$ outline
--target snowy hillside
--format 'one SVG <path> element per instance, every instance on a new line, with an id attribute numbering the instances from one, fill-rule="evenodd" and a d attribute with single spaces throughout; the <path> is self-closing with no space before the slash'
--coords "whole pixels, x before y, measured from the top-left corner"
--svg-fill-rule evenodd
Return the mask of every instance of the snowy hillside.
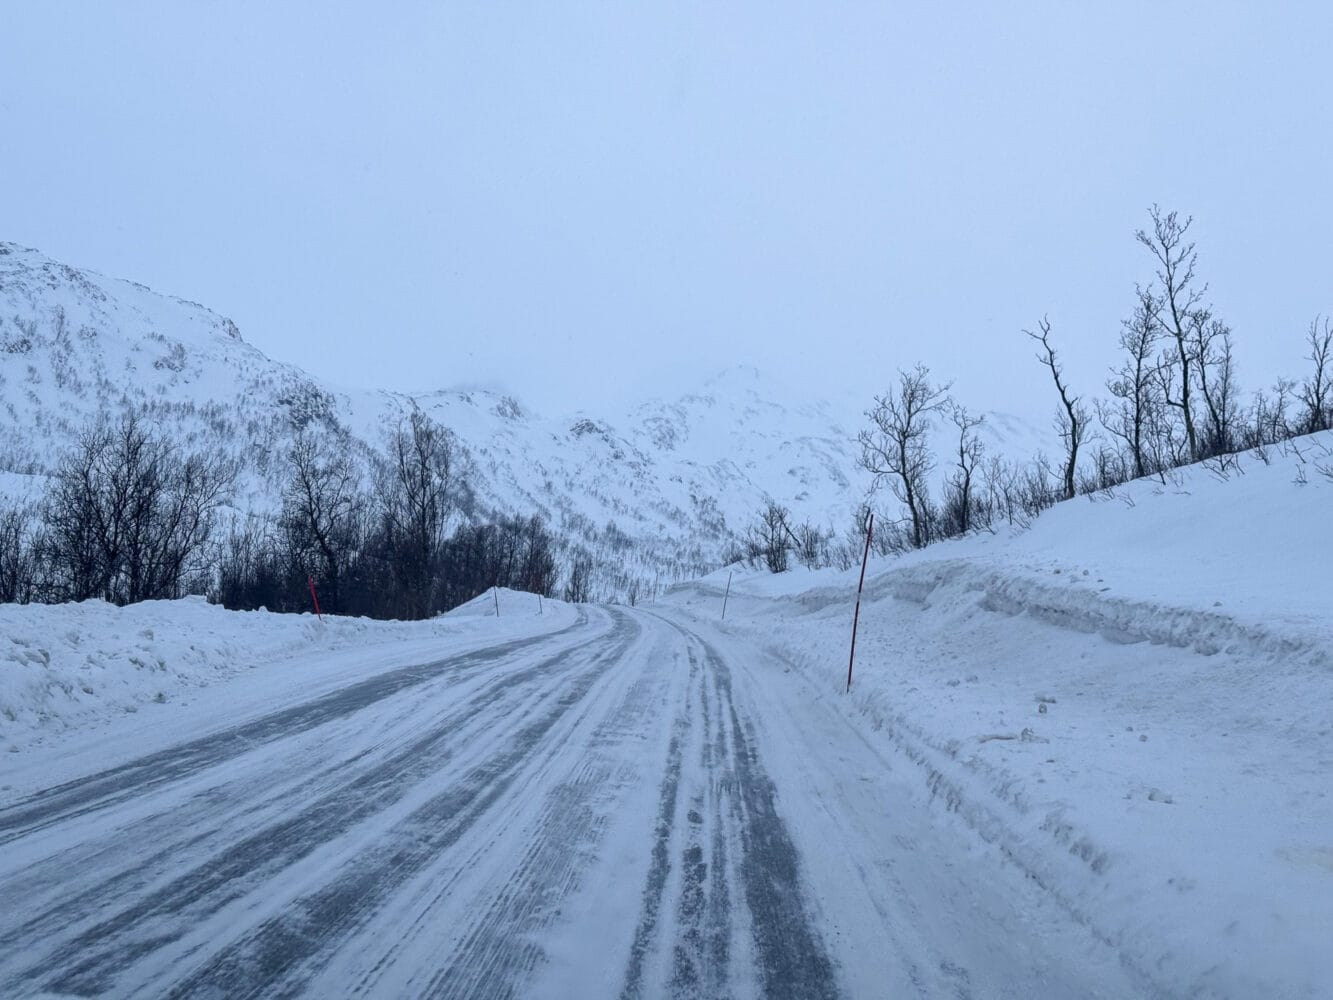
<path id="1" fill-rule="evenodd" d="M 52 261 L 35 250 L 0 244 L 0 490 L 23 493 L 22 475 L 44 474 L 93 414 L 129 403 L 148 406 L 157 425 L 193 448 L 234 450 L 246 462 L 239 510 L 271 511 L 285 473 L 281 459 L 296 430 L 315 422 L 350 432 L 355 448 L 376 449 L 414 403 L 455 432 L 473 459 L 472 486 L 483 510 L 542 514 L 565 538 L 643 578 L 665 582 L 709 571 L 768 496 L 790 507 L 797 518 L 841 532 L 864 495 L 868 482 L 857 466 L 855 437 L 869 399 L 834 405 L 811 401 L 744 365 L 719 374 L 677 400 L 644 402 L 621 416 L 580 412 L 554 420 L 532 412 L 517 399 L 487 391 L 444 390 L 419 396 L 325 385 L 292 365 L 276 362 L 243 340 L 234 324 L 202 306 Z M 985 432 L 991 446 L 1027 458 L 1044 436 L 1017 418 L 993 415 Z M 440 382 L 457 382 L 469 373 L 444 370 L 434 373 Z"/>
<path id="2" fill-rule="evenodd" d="M 1333 431 L 1240 457 L 1236 468 L 1201 465 L 1055 506 L 1023 533 L 984 534 L 873 564 L 865 584 L 852 695 L 843 697 L 856 573 L 755 574 L 732 582 L 725 627 L 786 658 L 812 689 L 893 753 L 953 824 L 1036 881 L 1074 919 L 1115 949 L 1145 995 L 1228 997 L 1327 997 L 1333 974 L 1326 943 L 1333 938 L 1333 784 L 1333 573 Z M 703 620 L 717 621 L 726 573 L 678 589 L 668 600 Z"/>

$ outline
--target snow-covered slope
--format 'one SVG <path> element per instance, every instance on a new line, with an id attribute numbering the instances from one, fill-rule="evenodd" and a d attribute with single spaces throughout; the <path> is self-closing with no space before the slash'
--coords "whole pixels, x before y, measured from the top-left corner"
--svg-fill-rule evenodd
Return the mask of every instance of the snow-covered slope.
<path id="1" fill-rule="evenodd" d="M 554 420 L 535 413 L 510 396 L 487 391 L 445 390 L 417 396 L 325 385 L 293 365 L 276 362 L 242 339 L 234 324 L 202 306 L 52 261 L 36 251 L 0 242 L 0 478 L 0 488 L 9 494 L 23 489 L 15 474 L 44 474 L 91 416 L 129 403 L 148 406 L 157 424 L 192 448 L 225 448 L 243 456 L 246 470 L 239 509 L 271 510 L 279 493 L 284 450 L 297 430 L 314 422 L 347 431 L 355 449 L 377 448 L 414 403 L 454 431 L 473 459 L 472 485 L 483 509 L 543 514 L 565 539 L 620 567 L 623 576 L 664 582 L 708 571 L 768 497 L 790 506 L 797 518 L 840 530 L 848 523 L 868 484 L 856 463 L 855 436 L 868 401 L 815 402 L 743 365 L 722 373 L 679 399 L 644 402 L 625 414 L 578 413 Z M 1039 434 L 1015 417 L 991 416 L 990 441 L 1026 457 Z M 440 370 L 440 382 L 456 382 L 469 373 Z M 609 582 L 600 596 L 619 596 Z"/>
<path id="2" fill-rule="evenodd" d="M 1214 462 L 1055 506 L 1024 532 L 979 535 L 874 564 L 866 580 L 852 693 L 843 696 L 856 573 L 750 575 L 732 582 L 725 626 L 781 654 L 871 739 L 891 749 L 939 804 L 942 821 L 971 832 L 980 847 L 1024 871 L 1078 921 L 1118 950 L 1126 967 L 1165 997 L 1323 997 L 1333 983 L 1333 835 L 1333 572 L 1333 431 L 1240 457 L 1225 471 Z M 667 599 L 714 621 L 719 615 L 725 574 L 678 590 Z"/>

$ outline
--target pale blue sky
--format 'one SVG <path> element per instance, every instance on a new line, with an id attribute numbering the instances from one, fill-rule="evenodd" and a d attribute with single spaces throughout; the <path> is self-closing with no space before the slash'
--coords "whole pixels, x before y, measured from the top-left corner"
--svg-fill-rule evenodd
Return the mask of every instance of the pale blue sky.
<path id="1" fill-rule="evenodd" d="M 251 343 L 340 383 L 422 390 L 461 382 L 503 384 L 546 411 L 604 407 L 636 394 L 672 390 L 740 361 L 825 394 L 845 389 L 867 399 L 899 366 L 925 360 L 976 404 L 1046 413 L 1049 389 L 1019 330 L 1048 311 L 1077 391 L 1100 391 L 1119 325 L 1151 263 L 1131 237 L 1154 201 L 1195 214 L 1202 269 L 1219 312 L 1234 324 L 1245 385 L 1298 371 L 1302 332 L 1315 313 L 1333 311 L 1329 266 L 1333 4 L 1154 3 L 872 4 L 287 4 L 247 3 L 7 4 L 0 33 L 0 238 L 204 303 L 236 320 Z"/>

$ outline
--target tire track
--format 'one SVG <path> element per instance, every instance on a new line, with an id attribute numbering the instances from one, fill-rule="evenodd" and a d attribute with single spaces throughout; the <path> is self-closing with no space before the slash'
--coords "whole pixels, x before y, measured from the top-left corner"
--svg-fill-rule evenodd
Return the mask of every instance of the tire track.
<path id="1" fill-rule="evenodd" d="M 35 925 L 54 911 L 56 919 L 47 932 L 72 926 L 108 899 L 128 898 L 179 866 L 181 857 L 202 856 L 220 850 L 290 812 L 294 800 L 316 798 L 340 786 L 394 750 L 388 737 L 362 746 L 364 722 L 354 716 L 332 722 L 313 735 L 298 734 L 252 750 L 242 767 L 227 767 L 220 778 L 205 771 L 143 796 L 149 801 L 107 806 L 92 814 L 98 825 L 89 827 L 91 836 L 5 872 L 6 888 L 13 898 L 26 900 Z M 375 720 L 386 735 L 400 728 L 459 726 L 454 683 L 438 680 L 410 690 L 417 697 L 445 704 L 425 717 L 416 703 L 388 721 Z M 94 881 L 78 887 L 83 900 L 70 900 L 69 871 L 93 872 Z M 456 682 L 469 700 L 485 682 Z M 254 782 L 254 773 L 263 770 L 263 785 Z M 29 842 L 25 847 L 36 850 L 40 845 Z"/>
<path id="2" fill-rule="evenodd" d="M 173 983 L 165 996 L 186 998 L 204 995 L 289 997 L 303 994 L 310 978 L 366 920 L 406 883 L 459 840 L 508 793 L 539 746 L 571 709 L 578 705 L 635 640 L 641 628 L 627 615 L 612 613 L 616 627 L 606 648 L 591 658 L 551 705 L 504 740 L 505 748 L 469 770 L 462 778 L 418 807 L 379 840 L 377 846 L 341 867 L 334 879 L 290 902 L 280 914 L 263 922 L 215 954 L 192 974 Z M 436 769 L 448 757 L 430 762 Z M 66 988 L 63 978 L 54 987 Z"/>
<path id="3" fill-rule="evenodd" d="M 805 904 L 799 854 L 776 807 L 777 789 L 760 762 L 752 729 L 742 725 L 733 700 L 730 673 L 723 659 L 704 640 L 698 640 L 704 648 L 706 663 L 715 680 L 717 695 L 730 721 L 731 761 L 736 773 L 736 795 L 732 798 L 733 814 L 738 824 L 742 851 L 739 873 L 751 918 L 757 962 L 765 997 L 775 1000 L 819 1000 L 839 997 L 833 964 Z"/>
<path id="4" fill-rule="evenodd" d="M 686 815 L 688 834 L 681 860 L 683 885 L 676 912 L 678 935 L 673 951 L 670 990 L 672 997 L 724 998 L 730 995 L 732 869 L 729 864 L 730 849 L 723 820 L 723 802 L 734 786 L 734 774 L 720 748 L 725 750 L 725 732 L 712 704 L 713 698 L 707 675 L 700 675 L 699 713 L 702 725 L 698 756 L 702 773 L 708 777 L 705 790 L 696 790 Z"/>
<path id="5" fill-rule="evenodd" d="M 468 670 L 505 659 L 532 646 L 539 646 L 585 624 L 588 616 L 583 611 L 575 622 L 554 633 L 514 640 L 457 657 L 395 669 L 307 702 L 133 761 L 117 767 L 47 789 L 17 801 L 0 812 L 0 845 L 58 823 L 138 796 L 146 792 L 255 749 L 257 745 L 303 732 L 356 712 L 373 703 L 442 676 L 455 676 Z"/>
<path id="6" fill-rule="evenodd" d="M 592 862 L 606 822 L 634 769 L 625 744 L 637 741 L 646 721 L 661 704 L 670 685 L 670 675 L 653 668 L 656 658 L 650 655 L 641 661 L 648 669 L 615 704 L 590 735 L 588 749 L 571 780 L 562 781 L 548 793 L 533 838 L 513 876 L 504 885 L 481 918 L 459 944 L 450 961 L 432 977 L 418 995 L 439 1000 L 507 1000 L 522 995 L 523 983 L 545 956 L 539 933 L 557 917 L 561 901 L 579 888 L 583 870 Z"/>
<path id="7" fill-rule="evenodd" d="M 709 643 L 669 621 L 611 608 L 607 626 L 574 643 L 544 635 L 397 671 L 190 743 L 167 776 L 148 773 L 158 754 L 24 800 L 8 830 L 29 834 L 91 814 L 130 817 L 102 837 L 52 854 L 18 881 L 25 891 L 58 885 L 63 894 L 0 923 L 0 995 L 292 996 L 343 993 L 496 1000 L 519 997 L 535 977 L 566 899 L 586 896 L 602 840 L 646 763 L 640 750 L 649 728 L 659 741 L 655 814 L 631 826 L 646 858 L 637 921 L 625 929 L 621 997 L 721 998 L 741 994 L 821 1000 L 839 995 L 837 976 L 804 887 L 800 855 L 779 811 L 779 793 L 763 764 L 755 729 L 735 699 L 729 665 Z M 50 882 L 75 857 L 98 867 L 73 883 Z M 514 670 L 472 676 L 506 657 L 520 658 Z M 343 754 L 320 756 L 319 747 L 327 740 L 346 740 Z M 317 731 L 292 752 L 279 742 Z M 240 769 L 229 761 L 266 746 Z M 221 782 L 208 786 L 210 767 L 219 767 Z M 431 702 L 388 701 L 401 693 Z M 486 857 L 499 844 L 504 861 Z"/>
<path id="8" fill-rule="evenodd" d="M 659 794 L 659 806 L 650 866 L 643 894 L 643 911 L 636 928 L 621 994 L 621 1000 L 635 1000 L 643 996 L 645 964 L 655 941 L 658 922 L 671 864 L 670 857 L 682 768 L 683 746 L 690 730 L 688 703 L 675 721 L 668 750 L 664 776 Z M 687 690 L 692 687 L 699 666 L 691 655 Z"/>
<path id="9" fill-rule="evenodd" d="M 528 683 L 554 676 L 577 649 L 602 642 L 626 628 L 621 622 L 609 634 L 600 633 L 488 684 L 459 710 L 445 717 L 439 725 L 336 788 L 239 840 L 187 872 L 159 884 L 147 895 L 106 914 L 105 899 L 124 900 L 144 877 L 138 870 L 118 873 L 97 887 L 25 921 L 21 926 L 0 937 L 0 954 L 32 956 L 47 935 L 59 939 L 80 922 L 86 926 L 45 958 L 8 981 L 13 985 L 38 981 L 58 969 L 48 988 L 77 993 L 102 993 L 109 989 L 116 974 L 164 947 L 176 944 L 195 926 L 360 823 L 394 805 L 416 784 L 429 779 L 457 755 L 453 746 L 479 721 L 495 723 L 516 712 Z M 516 697 L 508 712 L 494 720 L 497 699 L 505 693 Z M 84 918 L 99 909 L 105 912 L 91 927 Z M 144 927 L 164 928 L 150 934 Z"/>
<path id="10" fill-rule="evenodd" d="M 739 954 L 751 955 L 762 996 L 784 1000 L 822 1000 L 840 996 L 835 968 L 806 902 L 799 854 L 777 808 L 778 791 L 762 765 L 753 732 L 735 705 L 729 668 L 717 651 L 699 637 L 668 621 L 688 646 L 691 663 L 690 689 L 698 691 L 686 704 L 669 749 L 662 783 L 652 862 L 644 889 L 642 910 L 625 973 L 622 1000 L 665 994 L 680 997 L 730 997 L 737 987 L 731 980 Z M 703 723 L 696 737 L 697 767 L 685 767 L 692 713 Z M 670 927 L 662 919 L 668 887 L 675 891 Z M 661 966 L 665 982 L 653 983 L 647 970 Z M 738 940 L 748 925 L 749 949 Z"/>
<path id="11" fill-rule="evenodd" d="M 145 885 L 163 878 L 162 871 L 178 865 L 178 858 L 204 846 L 213 834 L 217 812 L 242 813 L 253 819 L 259 810 L 254 803 L 223 801 L 217 802 L 212 816 L 199 817 L 188 809 L 173 830 L 186 832 L 186 840 L 167 844 L 144 859 L 136 857 L 134 865 L 90 885 L 81 885 L 76 896 L 63 898 L 28 917 L 23 926 L 0 935 L 0 954 L 25 950 L 24 939 L 54 936 L 88 918 L 109 899 L 129 899 Z M 337 805 L 328 796 L 345 794 L 349 783 L 361 789 L 368 778 L 411 763 L 410 757 L 430 751 L 438 741 L 460 733 L 484 712 L 495 712 L 501 695 L 520 693 L 525 682 L 548 672 L 568 651 L 563 652 L 515 673 L 493 680 L 464 704 L 443 716 L 430 733 L 358 775 L 340 779 L 329 773 L 346 766 L 337 762 L 304 783 L 318 787 L 318 778 L 325 778 L 328 792 L 313 799 L 315 804 Z M 64 852 L 39 865 L 13 883 L 16 899 L 22 889 L 31 892 L 45 880 L 55 879 L 63 885 L 70 861 Z M 239 843 L 232 842 L 222 853 L 234 853 L 256 839 L 290 830 L 294 819 L 302 829 L 310 825 L 299 816 L 292 817 L 290 799 L 275 822 L 261 825 L 256 835 L 252 824 Z M 110 847 L 132 851 L 147 828 L 162 840 L 168 835 L 153 829 L 155 817 L 145 823 L 136 823 L 119 830 Z M 252 775 L 246 774 L 231 778 L 243 793 L 255 791 Z M 176 810 L 169 804 L 161 817 L 169 825 Z M 583 643 L 587 645 L 601 638 L 597 636 Z M 313 798 L 306 789 L 306 801 Z"/>

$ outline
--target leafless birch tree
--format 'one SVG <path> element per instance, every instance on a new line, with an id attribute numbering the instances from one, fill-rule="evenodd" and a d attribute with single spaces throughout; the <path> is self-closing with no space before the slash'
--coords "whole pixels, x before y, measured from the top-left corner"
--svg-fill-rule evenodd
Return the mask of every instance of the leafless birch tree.
<path id="1" fill-rule="evenodd" d="M 1176 212 L 1163 213 L 1155 204 L 1150 211 L 1153 224 L 1152 233 L 1139 229 L 1135 238 L 1151 252 L 1157 263 L 1156 275 L 1162 291 L 1155 299 L 1157 325 L 1170 344 L 1159 371 L 1164 401 L 1180 413 L 1191 460 L 1197 458 L 1199 451 L 1192 392 L 1195 380 L 1195 360 L 1189 334 L 1192 318 L 1201 307 L 1206 288 L 1197 283 L 1195 272 L 1197 254 L 1194 242 L 1187 240 L 1193 217 L 1181 220 Z"/>
<path id="2" fill-rule="evenodd" d="M 1299 392 L 1299 402 L 1303 409 L 1298 424 L 1303 433 L 1312 433 L 1333 427 L 1333 327 L 1328 319 L 1324 319 L 1321 329 L 1320 320 L 1317 316 L 1311 323 L 1307 336 L 1310 353 L 1306 356 L 1312 365 L 1312 372 L 1302 383 Z"/>
<path id="3" fill-rule="evenodd" d="M 1051 325 L 1045 317 L 1038 323 L 1038 332 L 1024 330 L 1024 334 L 1041 344 L 1036 359 L 1050 371 L 1060 400 L 1060 408 L 1057 413 L 1056 426 L 1065 447 L 1065 458 L 1063 475 L 1064 499 L 1074 498 L 1078 451 L 1085 438 L 1090 416 L 1080 397 L 1071 395 L 1054 348 L 1050 341 Z"/>
<path id="4" fill-rule="evenodd" d="M 860 464 L 874 476 L 876 485 L 887 480 L 895 497 L 907 507 L 913 547 L 922 548 L 929 540 L 929 503 L 927 478 L 934 465 L 926 439 L 934 417 L 947 403 L 949 386 L 932 384 L 928 368 L 919 364 L 912 372 L 899 371 L 899 386 L 876 398 L 874 407 L 866 413 L 874 427 L 859 432 L 858 439 L 861 449 Z"/>
<path id="5" fill-rule="evenodd" d="M 1149 473 L 1150 434 L 1154 431 L 1156 412 L 1161 406 L 1154 374 L 1154 359 L 1160 329 L 1156 319 L 1160 306 L 1156 295 L 1151 289 L 1140 287 L 1137 291 L 1138 300 L 1132 316 L 1123 322 L 1119 342 L 1125 356 L 1119 368 L 1113 370 L 1107 386 L 1115 402 L 1108 405 L 1097 404 L 1101 423 L 1112 436 L 1123 441 L 1129 453 L 1134 478 L 1141 478 Z"/>

